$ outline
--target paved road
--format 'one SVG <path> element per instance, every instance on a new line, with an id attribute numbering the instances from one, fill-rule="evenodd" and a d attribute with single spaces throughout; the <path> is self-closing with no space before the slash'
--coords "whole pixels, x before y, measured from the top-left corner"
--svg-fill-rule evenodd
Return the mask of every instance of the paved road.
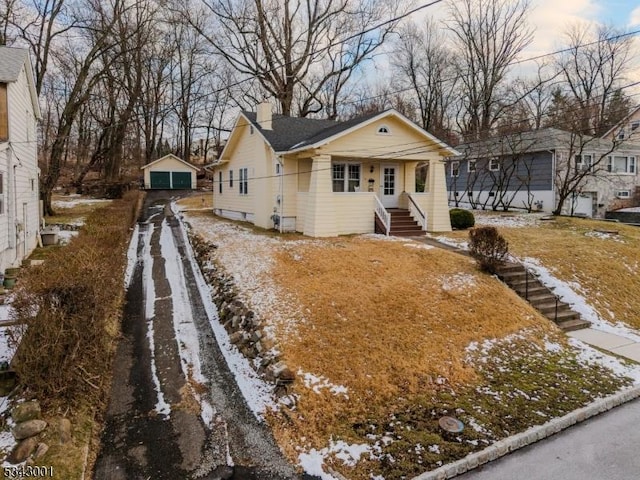
<path id="1" fill-rule="evenodd" d="M 518 479 L 535 480 L 634 480 L 640 478 L 640 457 L 638 447 L 640 443 L 640 400 L 636 400 L 573 427 L 549 438 L 508 455 L 479 469 L 457 477 L 456 480 L 514 480 Z"/>
<path id="2" fill-rule="evenodd" d="M 116 352 L 112 390 L 100 452 L 94 470 L 94 480 L 186 480 L 191 478 L 280 480 L 298 478 L 293 469 L 284 459 L 267 428 L 257 421 L 246 405 L 213 335 L 184 247 L 185 238 L 178 222 L 170 212 L 168 192 L 149 192 L 139 224 L 138 259 L 127 294 L 122 329 L 122 337 Z M 180 347 L 175 337 L 176 324 L 183 328 L 196 328 L 198 337 L 202 372 L 209 381 L 207 391 L 202 394 L 215 410 L 213 422 L 206 426 L 185 392 L 189 391 L 180 359 Z M 185 278 L 167 275 L 167 264 L 177 264 L 176 259 L 162 257 L 161 234 L 169 229 L 178 252 Z M 176 305 L 176 290 L 188 301 L 187 314 L 184 305 Z"/>

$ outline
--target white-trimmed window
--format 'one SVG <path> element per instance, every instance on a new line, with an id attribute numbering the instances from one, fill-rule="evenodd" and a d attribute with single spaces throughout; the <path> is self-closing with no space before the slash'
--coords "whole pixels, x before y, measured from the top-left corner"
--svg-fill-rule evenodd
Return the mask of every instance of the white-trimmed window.
<path id="1" fill-rule="evenodd" d="M 489 170 L 492 171 L 499 171 L 500 169 L 500 163 L 498 158 L 494 157 L 495 158 L 491 158 L 489 162 Z"/>
<path id="2" fill-rule="evenodd" d="M 631 123 L 631 132 L 634 132 L 640 128 L 640 121 L 635 121 Z"/>
<path id="3" fill-rule="evenodd" d="M 242 195 L 247 195 L 248 193 L 248 169 L 246 168 L 240 168 L 239 171 L 239 193 Z"/>
<path id="4" fill-rule="evenodd" d="M 458 177 L 460 172 L 460 164 L 458 161 L 454 161 L 452 162 L 451 163 L 451 172 L 450 170 L 451 177 Z"/>
<path id="5" fill-rule="evenodd" d="M 219 194 L 222 194 L 223 188 L 223 174 L 221 170 L 219 173 L 218 187 L 219 186 L 218 191 L 219 189 Z"/>
<path id="6" fill-rule="evenodd" d="M 333 192 L 356 192 L 360 191 L 361 177 L 361 165 L 358 163 L 332 163 L 332 178 Z"/>
<path id="7" fill-rule="evenodd" d="M 593 171 L 593 154 L 576 154 L 574 158 L 575 158 L 575 165 L 576 171 Z"/>
<path id="8" fill-rule="evenodd" d="M 468 173 L 475 172 L 476 172 L 476 160 L 469 160 L 468 163 L 468 169 L 467 167 Z"/>
<path id="9" fill-rule="evenodd" d="M 390 128 L 386 125 L 382 125 L 378 128 L 377 132 L 378 134 L 385 135 L 390 135 L 391 133 L 391 132 Z"/>
<path id="10" fill-rule="evenodd" d="M 232 188 L 233 188 L 233 171 L 231 168 L 229 171 L 229 187 Z"/>
<path id="11" fill-rule="evenodd" d="M 637 172 L 636 161 L 636 156 L 612 155 L 608 157 L 607 171 L 613 173 L 621 173 L 634 174 Z"/>
<path id="12" fill-rule="evenodd" d="M 275 165 L 275 171 L 276 175 L 280 175 L 281 173 L 281 167 L 280 163 L 276 160 Z"/>
<path id="13" fill-rule="evenodd" d="M 3 172 L 0 172 L 0 215 L 3 215 L 5 212 L 4 188 L 4 176 Z"/>
<path id="14" fill-rule="evenodd" d="M 616 197 L 619 198 L 623 199 L 627 199 L 631 197 L 631 193 L 630 190 L 618 190 L 620 191 L 616 191 Z"/>

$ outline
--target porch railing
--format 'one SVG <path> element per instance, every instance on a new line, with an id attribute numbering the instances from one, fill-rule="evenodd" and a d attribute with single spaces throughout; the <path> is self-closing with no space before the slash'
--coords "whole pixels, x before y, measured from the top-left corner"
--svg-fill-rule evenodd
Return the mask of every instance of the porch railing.
<path id="1" fill-rule="evenodd" d="M 412 194 L 408 194 L 408 198 L 409 202 L 408 203 L 409 211 L 411 215 L 418 223 L 421 227 L 423 231 L 427 230 L 426 214 L 411 195 Z"/>
<path id="2" fill-rule="evenodd" d="M 391 225 L 391 216 L 382 203 L 377 195 L 374 195 L 376 204 L 375 205 L 375 214 L 380 221 L 384 225 L 385 235 L 389 236 Z"/>

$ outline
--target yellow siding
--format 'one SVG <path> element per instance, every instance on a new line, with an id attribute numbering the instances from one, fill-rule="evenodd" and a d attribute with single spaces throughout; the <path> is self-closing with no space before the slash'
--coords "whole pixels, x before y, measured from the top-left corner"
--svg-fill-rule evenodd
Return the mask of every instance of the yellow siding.
<path id="1" fill-rule="evenodd" d="M 418 161 L 433 158 L 439 158 L 438 147 L 435 143 L 431 142 L 418 132 L 412 129 L 399 120 L 391 117 L 387 117 L 365 126 L 337 139 L 329 144 L 322 147 L 320 151 L 334 156 L 351 157 L 368 157 L 379 160 L 383 158 L 391 159 L 396 158 L 403 161 L 410 160 Z M 389 128 L 390 134 L 378 134 L 378 128 L 384 125 Z"/>
<path id="2" fill-rule="evenodd" d="M 337 232 L 338 235 L 360 233 L 374 233 L 374 209 L 375 207 L 374 194 L 365 192 L 359 193 L 333 193 L 333 202 Z"/>

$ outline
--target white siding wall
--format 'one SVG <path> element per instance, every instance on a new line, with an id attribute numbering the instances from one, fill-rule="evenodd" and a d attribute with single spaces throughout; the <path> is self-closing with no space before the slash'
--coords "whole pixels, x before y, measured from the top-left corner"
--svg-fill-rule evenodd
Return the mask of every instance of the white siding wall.
<path id="1" fill-rule="evenodd" d="M 17 81 L 9 84 L 7 88 L 9 120 L 9 142 L 0 144 L 0 170 L 3 174 L 4 190 L 4 213 L 0 215 L 0 271 L 12 265 L 17 265 L 32 252 L 36 246 L 40 220 L 36 132 L 36 120 L 27 81 L 26 70 L 23 68 Z"/>

